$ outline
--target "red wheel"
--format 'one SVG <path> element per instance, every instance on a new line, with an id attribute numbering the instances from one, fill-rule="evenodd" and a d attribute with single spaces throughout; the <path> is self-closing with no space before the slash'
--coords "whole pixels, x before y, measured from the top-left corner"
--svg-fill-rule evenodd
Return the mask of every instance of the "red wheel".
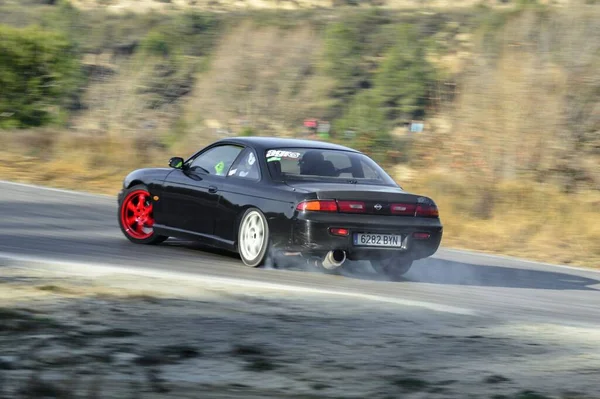
<path id="1" fill-rule="evenodd" d="M 155 234 L 153 229 L 154 221 L 153 206 L 150 194 L 145 186 L 137 185 L 125 191 L 123 200 L 120 205 L 119 212 L 119 224 L 126 237 L 131 241 L 136 243 L 155 244 L 164 241 L 167 237 L 162 236 Z"/>

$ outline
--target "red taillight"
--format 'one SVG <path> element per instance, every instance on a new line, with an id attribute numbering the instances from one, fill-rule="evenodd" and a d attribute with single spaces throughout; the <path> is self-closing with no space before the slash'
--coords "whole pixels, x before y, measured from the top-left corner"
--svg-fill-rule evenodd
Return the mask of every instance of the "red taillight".
<path id="1" fill-rule="evenodd" d="M 429 233 L 421 232 L 416 232 L 412 234 L 415 239 L 424 240 L 431 238 Z"/>
<path id="2" fill-rule="evenodd" d="M 305 201 L 298 204 L 296 209 L 300 211 L 316 211 L 333 212 L 337 212 L 338 208 L 336 202 L 333 200 L 311 200 L 309 201 Z"/>
<path id="3" fill-rule="evenodd" d="M 330 233 L 337 236 L 348 236 L 349 234 L 349 230 L 344 228 L 330 228 Z"/>
<path id="4" fill-rule="evenodd" d="M 413 216 L 415 213 L 417 207 L 415 204 L 395 203 L 396 204 L 391 204 L 390 209 L 392 214 L 399 215 L 406 215 Z"/>
<path id="5" fill-rule="evenodd" d="M 430 217 L 435 218 L 439 217 L 439 213 L 438 208 L 434 205 L 429 205 L 419 204 L 416 209 L 416 213 L 415 216 L 420 217 Z"/>
<path id="6" fill-rule="evenodd" d="M 338 201 L 338 204 L 340 212 L 345 212 L 360 213 L 365 212 L 366 208 L 364 202 L 354 201 Z"/>

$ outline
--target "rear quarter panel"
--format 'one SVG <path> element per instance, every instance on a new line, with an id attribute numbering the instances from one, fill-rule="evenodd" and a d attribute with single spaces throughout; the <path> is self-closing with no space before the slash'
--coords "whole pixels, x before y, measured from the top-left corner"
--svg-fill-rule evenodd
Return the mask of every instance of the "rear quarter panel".
<path id="1" fill-rule="evenodd" d="M 291 239 L 292 221 L 297 201 L 297 193 L 289 187 L 282 184 L 274 184 L 269 181 L 252 181 L 236 178 L 228 178 L 221 192 L 221 197 L 218 207 L 218 214 L 215 227 L 215 234 L 225 239 L 237 242 L 238 229 L 242 216 L 247 209 L 252 207 L 260 209 L 267 219 L 271 238 L 275 247 L 288 243 Z"/>

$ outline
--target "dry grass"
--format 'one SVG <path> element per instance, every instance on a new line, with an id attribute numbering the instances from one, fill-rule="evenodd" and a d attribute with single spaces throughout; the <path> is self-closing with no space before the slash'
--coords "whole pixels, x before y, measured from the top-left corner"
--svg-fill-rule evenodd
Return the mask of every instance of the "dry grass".
<path id="1" fill-rule="evenodd" d="M 431 133 L 416 139 L 413 149 L 412 173 L 400 172 L 396 177 L 408 189 L 429 194 L 439 202 L 445 227 L 444 245 L 519 256 L 543 261 L 600 267 L 600 158 L 597 151 L 600 101 L 596 93 L 600 86 L 597 72 L 600 37 L 597 22 L 600 17 L 600 9 L 574 7 L 560 12 L 527 11 L 509 20 L 506 26 L 493 33 L 482 31 L 474 39 L 473 53 L 461 72 L 459 93 L 456 100 L 442 108 L 431 125 Z"/>
<path id="2" fill-rule="evenodd" d="M 302 119 L 319 111 L 314 105 L 316 99 L 326 97 L 326 88 L 311 71 L 316 61 L 321 45 L 321 39 L 312 27 L 307 25 L 288 30 L 275 27 L 257 27 L 249 22 L 234 29 L 221 40 L 213 56 L 209 71 L 200 76 L 185 107 L 185 122 L 189 126 L 188 139 L 195 137 L 195 144 L 200 144 L 197 137 L 205 137 L 217 128 L 224 128 L 239 132 L 246 124 L 259 129 L 264 127 L 279 134 L 287 134 L 290 126 L 301 126 Z"/>
<path id="3" fill-rule="evenodd" d="M 115 195 L 119 190 L 126 174 L 133 169 L 141 167 L 166 166 L 169 157 L 160 150 L 145 147 L 139 140 L 122 138 L 111 138 L 107 136 L 77 135 L 72 132 L 33 131 L 31 132 L 19 132 L 0 149 L 0 179 L 28 183 L 46 185 L 61 188 Z"/>
<path id="4" fill-rule="evenodd" d="M 410 178 L 409 174 L 396 175 L 397 179 L 406 190 L 432 196 L 438 203 L 445 228 L 443 246 L 524 257 L 535 260 L 593 267 L 600 267 L 600 224 L 597 219 L 600 214 L 600 193 L 591 191 L 568 195 L 560 192 L 556 187 L 527 181 L 502 183 L 496 186 L 481 186 L 468 179 L 451 173 L 414 171 L 417 178 Z M 88 152 L 77 153 L 71 150 L 46 161 L 38 156 L 24 156 L 14 152 L 0 152 L 0 179 L 4 179 L 114 195 L 120 188 L 123 177 L 132 169 L 142 166 L 151 166 L 149 162 L 138 165 L 131 161 L 112 166 L 108 164 L 93 168 L 87 158 Z M 485 198 L 484 191 L 492 189 L 494 193 L 495 201 L 491 218 L 486 219 L 479 216 L 478 210 Z M 117 150 L 128 147 L 116 146 L 112 153 L 104 153 L 116 161 L 128 156 L 127 151 Z M 167 155 L 157 153 L 154 164 L 158 167 Z M 31 173 L 32 169 L 42 173 Z"/>
<path id="5" fill-rule="evenodd" d="M 529 181 L 504 183 L 484 189 L 492 190 L 496 199 L 491 217 L 486 219 L 477 215 L 478 208 L 485 197 L 476 183 L 465 178 L 456 177 L 449 173 L 432 173 L 421 176 L 417 179 L 403 183 L 404 189 L 432 196 L 438 204 L 444 228 L 444 246 L 522 257 L 545 262 L 577 265 L 600 268 L 600 224 L 598 223 L 600 211 L 600 192 L 590 191 L 568 195 L 561 192 L 555 187 Z"/>
<path id="6" fill-rule="evenodd" d="M 578 181 L 590 187 L 600 188 L 600 158 L 593 148 L 600 125 L 598 118 L 600 103 L 596 94 L 600 85 L 598 74 L 600 32 L 597 28 L 600 11 L 582 8 L 575 8 L 571 10 L 546 14 L 534 11 L 525 12 L 510 21 L 496 35 L 495 41 L 480 37 L 477 41 L 476 56 L 464 70 L 459 97 L 446 111 L 453 123 L 449 135 L 437 138 L 443 141 L 447 151 L 436 152 L 436 163 L 464 171 L 470 171 L 473 179 L 486 181 L 491 184 L 519 179 L 525 174 L 534 179 L 572 188 L 571 171 L 578 170 Z"/>
<path id="7" fill-rule="evenodd" d="M 385 7 L 391 9 L 408 9 L 421 8 L 452 9 L 470 7 L 482 3 L 481 0 L 366 0 L 359 1 L 353 0 L 290 0 L 286 1 L 276 0 L 217 0 L 209 1 L 187 0 L 72 0 L 75 5 L 83 9 L 90 9 L 105 8 L 115 12 L 131 12 L 168 11 L 176 9 L 238 10 L 259 9 L 273 9 L 290 10 L 337 7 L 350 5 L 354 6 L 359 5 L 367 6 L 374 5 Z M 508 6 L 501 1 L 488 1 L 487 5 L 499 7 Z M 560 0 L 559 3 L 568 4 L 574 0 Z"/>

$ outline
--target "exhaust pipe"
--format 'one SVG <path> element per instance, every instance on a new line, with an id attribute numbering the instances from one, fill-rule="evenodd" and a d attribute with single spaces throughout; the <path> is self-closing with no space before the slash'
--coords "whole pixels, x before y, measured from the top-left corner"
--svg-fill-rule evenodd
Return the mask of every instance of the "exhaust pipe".
<path id="1" fill-rule="evenodd" d="M 322 262 L 322 266 L 326 269 L 331 270 L 341 266 L 346 260 L 346 252 L 341 250 L 335 250 L 327 253 L 327 254 Z"/>

